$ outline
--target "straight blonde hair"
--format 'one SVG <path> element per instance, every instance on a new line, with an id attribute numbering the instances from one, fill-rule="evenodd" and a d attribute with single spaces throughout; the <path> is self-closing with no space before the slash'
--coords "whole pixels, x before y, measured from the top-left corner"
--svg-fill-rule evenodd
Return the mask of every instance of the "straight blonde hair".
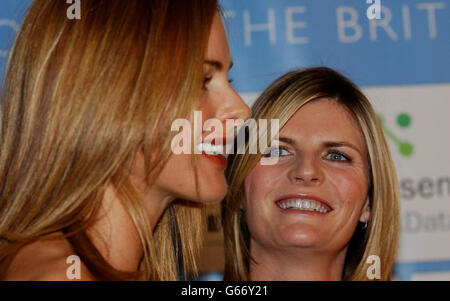
<path id="1" fill-rule="evenodd" d="M 368 150 L 369 176 L 369 185 L 368 194 L 371 211 L 371 216 L 366 230 L 358 227 L 349 243 L 342 278 L 344 280 L 367 280 L 366 272 L 368 267 L 366 261 L 369 255 L 378 255 L 381 260 L 381 280 L 389 280 L 394 262 L 399 231 L 399 191 L 395 168 L 379 121 L 370 103 L 361 91 L 349 80 L 334 70 L 324 67 L 319 67 L 290 72 L 275 81 L 259 96 L 252 108 L 253 119 L 279 119 L 280 129 L 304 104 L 323 97 L 333 99 L 348 109 L 354 116 L 363 134 Z M 240 209 L 244 194 L 244 182 L 246 177 L 261 158 L 261 154 L 254 155 L 247 153 L 231 155 L 227 176 L 230 185 L 228 194 L 222 205 L 222 218 L 225 243 L 225 267 L 224 280 L 249 281 L 249 266 L 252 259 L 249 250 L 249 241 L 250 234 L 243 215 Z M 274 134 L 267 135 L 269 143 Z"/>
<path id="2" fill-rule="evenodd" d="M 82 0 L 80 20 L 69 20 L 66 15 L 68 5 L 62 0 L 35 0 L 27 12 L 10 54 L 2 88 L 2 119 L 0 161 L 0 279 L 4 276 L 11 261 L 20 248 L 49 234 L 62 231 L 95 278 L 105 280 L 133 279 L 152 280 L 178 280 L 177 256 L 181 254 L 185 273 L 197 273 L 196 259 L 202 236 L 203 223 L 201 206 L 188 206 L 178 203 L 170 204 L 153 232 L 142 203 L 129 180 L 130 167 L 137 150 L 144 150 L 146 179 L 149 184 L 154 182 L 170 155 L 171 121 L 177 118 L 185 118 L 199 107 L 202 94 L 203 62 L 213 18 L 218 9 L 216 0 L 167 1 L 151 0 L 108 1 Z M 105 261 L 86 234 L 86 228 L 93 223 L 102 200 L 104 190 L 107 184 L 112 184 L 136 226 L 144 252 L 138 273 L 126 273 L 116 270 Z M 159 153 L 150 159 L 156 148 Z"/>

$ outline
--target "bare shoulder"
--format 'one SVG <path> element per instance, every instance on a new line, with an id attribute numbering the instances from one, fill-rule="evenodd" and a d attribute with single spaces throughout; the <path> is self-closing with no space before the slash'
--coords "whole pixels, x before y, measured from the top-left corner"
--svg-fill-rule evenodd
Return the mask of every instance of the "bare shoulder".
<path id="1" fill-rule="evenodd" d="M 94 280 L 84 264 L 80 262 L 67 240 L 62 239 L 56 240 L 46 240 L 34 242 L 22 248 L 11 263 L 3 280 L 12 281 L 54 281 L 87 280 Z"/>

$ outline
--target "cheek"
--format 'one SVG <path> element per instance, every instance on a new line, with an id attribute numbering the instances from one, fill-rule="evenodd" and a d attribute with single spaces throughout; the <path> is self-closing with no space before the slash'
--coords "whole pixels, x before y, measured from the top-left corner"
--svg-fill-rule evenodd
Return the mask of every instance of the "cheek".
<path id="1" fill-rule="evenodd" d="M 207 120 L 215 117 L 217 110 L 213 104 L 213 100 L 210 96 L 206 96 L 204 97 L 203 97 L 201 106 L 200 107 L 201 113 L 202 111 L 203 122 Z"/>
<path id="2" fill-rule="evenodd" d="M 271 216 L 268 199 L 276 186 L 277 186 L 277 182 L 282 176 L 270 166 L 262 166 L 258 163 L 246 178 L 244 183 L 245 191 L 245 198 L 243 201 L 243 210 L 245 211 L 246 221 L 248 227 L 253 238 L 261 242 L 266 240 L 271 223 Z"/>
<path id="3" fill-rule="evenodd" d="M 276 185 L 282 177 L 279 170 L 274 166 L 264 166 L 257 164 L 245 179 L 245 188 L 246 200 L 261 200 L 267 197 L 270 192 L 273 191 Z"/>
<path id="4" fill-rule="evenodd" d="M 335 191 L 334 192 L 339 203 L 342 208 L 347 209 L 346 211 L 350 213 L 357 212 L 359 213 L 359 210 L 363 204 L 365 200 L 367 192 L 367 188 L 368 184 L 364 173 L 356 170 L 342 170 L 340 171 L 334 171 L 329 174 L 329 178 Z"/>
<path id="5" fill-rule="evenodd" d="M 332 222 L 335 230 L 328 233 L 334 238 L 330 239 L 330 244 L 339 249 L 348 243 L 353 235 L 359 219 L 362 207 L 364 203 L 367 191 L 367 182 L 364 173 L 353 170 L 334 170 L 328 174 L 328 179 L 331 186 L 331 195 L 333 195 L 338 203 L 337 214 Z"/>
<path id="6" fill-rule="evenodd" d="M 169 159 L 163 169 L 159 177 L 164 186 L 169 188 L 169 190 L 175 190 L 179 189 L 182 190 L 187 190 L 192 186 L 191 182 L 194 175 L 193 169 L 191 163 L 190 155 L 183 155 L 185 154 L 177 155 L 173 155 Z"/>

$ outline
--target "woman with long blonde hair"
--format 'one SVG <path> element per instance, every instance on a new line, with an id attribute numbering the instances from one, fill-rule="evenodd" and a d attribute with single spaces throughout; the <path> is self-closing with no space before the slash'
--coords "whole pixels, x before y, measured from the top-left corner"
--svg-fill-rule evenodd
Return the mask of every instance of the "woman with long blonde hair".
<path id="1" fill-rule="evenodd" d="M 176 133 L 170 130 L 172 122 L 179 118 L 192 119 L 194 110 L 202 111 L 204 120 L 214 118 L 225 124 L 226 119 L 247 119 L 250 111 L 229 84 L 226 74 L 232 63 L 216 0 L 170 1 L 148 0 L 113 1 L 82 0 L 80 19 L 68 19 L 67 14 L 68 4 L 59 0 L 34 0 L 26 15 L 10 54 L 2 88 L 2 122 L 0 160 L 0 280 L 68 280 L 68 269 L 77 257 L 81 263 L 80 280 L 177 280 L 179 274 L 177 256 L 181 254 L 183 270 L 187 273 L 196 273 L 196 259 L 202 236 L 202 204 L 221 200 L 228 189 L 223 172 L 227 161 L 221 154 L 173 154 L 171 142 Z M 205 144 L 222 144 L 233 137 L 223 133 L 213 136 L 209 131 L 201 131 L 201 138 L 209 137 Z"/>
<path id="2" fill-rule="evenodd" d="M 227 174 L 230 186 L 229 192 L 222 206 L 222 214 L 226 253 L 225 280 L 367 280 L 371 279 L 390 280 L 399 232 L 399 195 L 396 173 L 382 129 L 373 108 L 362 92 L 348 79 L 331 69 L 323 67 L 290 72 L 276 80 L 258 98 L 252 108 L 253 119 L 279 120 L 280 132 L 267 135 L 269 146 L 262 154 L 237 154 L 230 157 L 230 164 Z"/>

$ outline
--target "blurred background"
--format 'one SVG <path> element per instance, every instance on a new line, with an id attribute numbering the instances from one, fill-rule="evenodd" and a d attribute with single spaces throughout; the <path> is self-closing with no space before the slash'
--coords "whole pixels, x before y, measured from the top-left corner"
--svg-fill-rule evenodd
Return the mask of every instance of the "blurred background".
<path id="1" fill-rule="evenodd" d="M 374 106 L 381 120 L 397 169 L 402 200 L 401 227 L 401 238 L 395 268 L 395 280 L 450 280 L 450 54 L 450 0 L 222 0 L 225 18 L 234 65 L 230 73 L 235 88 L 250 106 L 262 90 L 278 77 L 290 70 L 315 66 L 327 66 L 335 69 L 348 77 L 361 87 Z M 221 280 L 224 261 L 218 206 L 209 207 L 207 241 L 201 257 L 201 280 Z M 9 49 L 25 12 L 32 0 L 1 0 L 0 5 L 0 66 L 3 70 Z"/>

